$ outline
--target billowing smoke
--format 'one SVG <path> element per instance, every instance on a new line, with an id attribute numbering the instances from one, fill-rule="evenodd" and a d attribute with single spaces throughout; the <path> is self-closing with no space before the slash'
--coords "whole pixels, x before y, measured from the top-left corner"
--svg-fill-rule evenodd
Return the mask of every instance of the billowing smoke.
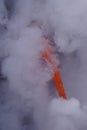
<path id="1" fill-rule="evenodd" d="M 3 130 L 58 130 L 87 130 L 87 99 L 86 101 L 87 96 L 86 91 L 87 93 L 87 67 L 87 57 L 86 59 L 87 51 L 87 37 L 87 20 L 86 16 L 87 8 L 87 1 L 75 0 L 41 0 L 0 0 L 0 68 L 0 79 L 1 77 L 0 84 L 0 129 Z M 44 47 L 43 43 L 41 39 L 42 35 L 52 42 L 51 46 L 55 53 L 65 88 L 68 98 L 66 101 L 58 97 L 56 91 L 52 82 L 52 71 L 50 65 L 42 58 L 41 53 L 43 51 Z"/>

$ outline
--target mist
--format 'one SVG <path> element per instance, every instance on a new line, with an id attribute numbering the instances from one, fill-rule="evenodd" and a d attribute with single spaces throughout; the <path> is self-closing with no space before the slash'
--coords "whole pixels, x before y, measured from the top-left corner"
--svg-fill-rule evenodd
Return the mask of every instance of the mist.
<path id="1" fill-rule="evenodd" d="M 87 57 L 86 59 L 87 51 L 87 28 L 87 20 L 86 16 L 87 8 L 87 1 L 77 0 L 35 0 L 0 0 L 0 129 L 3 130 L 54 130 L 87 130 L 87 99 L 87 81 L 86 79 L 87 75 Z M 48 40 L 50 40 L 52 45 L 51 46 L 54 51 L 54 55 L 56 56 L 56 61 L 60 70 L 61 75 L 65 89 L 68 98 L 69 99 L 65 100 L 59 97 L 56 91 L 55 86 L 52 81 L 52 71 L 50 65 L 41 57 L 41 53 L 44 49 L 44 46 L 41 40 L 41 36 L 46 36 Z"/>

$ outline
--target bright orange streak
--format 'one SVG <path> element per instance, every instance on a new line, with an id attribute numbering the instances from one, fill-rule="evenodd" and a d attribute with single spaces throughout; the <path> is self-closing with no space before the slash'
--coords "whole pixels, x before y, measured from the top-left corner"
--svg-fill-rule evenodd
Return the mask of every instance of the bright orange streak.
<path id="1" fill-rule="evenodd" d="M 45 46 L 45 51 L 41 53 L 43 58 L 48 61 L 51 65 L 53 70 L 53 80 L 56 87 L 58 93 L 60 97 L 65 98 L 63 99 L 67 99 L 67 98 L 64 88 L 60 73 L 59 71 L 56 63 L 52 56 L 53 53 L 51 49 L 48 44 L 48 42 L 45 37 L 42 37 L 42 42 Z"/>

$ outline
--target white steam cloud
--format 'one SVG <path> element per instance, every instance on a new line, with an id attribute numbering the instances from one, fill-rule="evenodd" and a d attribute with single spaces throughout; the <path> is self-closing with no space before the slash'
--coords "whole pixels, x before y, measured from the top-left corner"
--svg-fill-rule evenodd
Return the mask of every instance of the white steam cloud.
<path id="1" fill-rule="evenodd" d="M 3 130 L 65 130 L 87 130 L 87 99 L 87 67 L 87 57 L 86 59 L 87 51 L 87 18 L 87 1 L 77 0 L 35 0 L 0 0 L 0 52 L 1 74 L 2 72 L 1 79 L 4 75 L 4 81 L 1 80 L 0 87 L 0 129 Z M 41 51 L 43 51 L 43 44 L 40 38 L 44 35 L 49 39 L 53 41 L 52 46 L 55 51 L 55 55 L 58 55 L 58 63 L 60 59 L 60 70 L 63 80 L 66 92 L 68 96 L 68 100 L 64 100 L 57 97 L 55 97 L 56 91 L 53 84 L 51 84 L 52 75 L 52 71 L 47 63 L 42 59 L 41 55 Z"/>

